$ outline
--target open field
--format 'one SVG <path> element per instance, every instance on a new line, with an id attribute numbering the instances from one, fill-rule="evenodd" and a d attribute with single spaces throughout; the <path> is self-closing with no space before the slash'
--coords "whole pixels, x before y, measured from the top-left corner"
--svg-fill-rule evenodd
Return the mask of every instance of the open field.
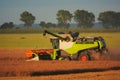
<path id="1" fill-rule="evenodd" d="M 120 80 L 120 76 L 119 78 L 120 72 L 120 48 L 119 50 L 120 44 L 120 33 L 82 33 L 81 36 L 103 36 L 105 39 L 107 43 L 107 45 L 111 53 L 110 56 L 110 60 L 89 61 L 84 62 L 78 61 L 33 61 L 29 62 L 25 61 L 26 59 L 25 55 L 24 53 L 26 49 L 45 48 L 51 48 L 51 44 L 49 42 L 49 36 L 43 37 L 42 34 L 0 34 L 0 80 L 42 80 L 84 80 Z"/>
<path id="2" fill-rule="evenodd" d="M 42 36 L 42 34 L 0 34 L 0 48 L 51 48 L 51 45 L 49 39 L 50 36 L 49 35 L 45 36 Z M 120 47 L 120 41 L 119 43 L 120 39 L 120 33 L 80 33 L 80 36 L 101 36 L 105 39 L 108 46 L 109 47 L 113 47 L 111 48 L 116 47 Z"/>
<path id="3" fill-rule="evenodd" d="M 91 72 L 103 71 L 116 70 L 116 69 L 119 70 L 120 68 L 120 62 L 119 60 L 115 60 L 114 58 L 114 60 L 102 61 L 88 61 L 84 62 L 76 61 L 32 61 L 28 62 L 24 60 L 26 60 L 24 53 L 25 49 L 7 49 L 9 50 L 4 49 L 0 49 L 1 54 L 0 55 L 1 56 L 0 59 L 0 71 L 1 69 L 0 74 L 0 76 L 31 76 L 46 75 L 50 75 L 61 74 L 74 73 Z"/>
<path id="4" fill-rule="evenodd" d="M 78 61 L 35 61 L 27 62 L 25 57 L 24 52 L 27 49 L 16 49 L 12 48 L 14 49 L 0 49 L 0 80 L 33 80 L 37 79 L 44 80 L 57 80 L 76 80 L 80 79 L 85 80 L 97 80 L 102 78 L 102 80 L 114 80 L 112 79 L 119 80 L 120 78 L 119 76 L 120 72 L 120 61 L 119 53 L 115 53 L 117 54 L 117 56 L 112 54 L 111 58 L 113 59 L 106 61 L 88 61 L 84 62 Z M 117 52 L 120 52 L 120 50 L 117 49 Z"/>

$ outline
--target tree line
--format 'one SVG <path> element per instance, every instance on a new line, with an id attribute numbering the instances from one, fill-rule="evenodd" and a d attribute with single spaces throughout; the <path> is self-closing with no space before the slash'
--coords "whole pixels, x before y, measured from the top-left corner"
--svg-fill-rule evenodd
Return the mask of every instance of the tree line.
<path id="1" fill-rule="evenodd" d="M 84 28 L 92 28 L 95 22 L 95 15 L 91 12 L 89 12 L 85 10 L 78 10 L 80 9 L 76 10 L 72 15 L 68 10 L 59 10 L 56 15 L 57 24 L 52 23 L 50 22 L 46 23 L 45 21 L 41 21 L 39 24 L 42 28 L 57 27 L 62 28 L 60 27 L 69 28 L 72 18 L 76 23 L 77 25 L 77 27 Z M 120 28 L 120 12 L 110 11 L 107 11 L 99 13 L 98 21 L 102 24 L 104 28 Z M 27 11 L 25 11 L 20 14 L 20 19 L 23 23 L 24 21 L 24 26 L 30 27 L 35 22 L 36 18 L 33 14 Z M 1 29 L 13 28 L 14 26 L 13 22 L 7 22 L 9 23 L 5 23 L 0 26 L 0 30 Z"/>

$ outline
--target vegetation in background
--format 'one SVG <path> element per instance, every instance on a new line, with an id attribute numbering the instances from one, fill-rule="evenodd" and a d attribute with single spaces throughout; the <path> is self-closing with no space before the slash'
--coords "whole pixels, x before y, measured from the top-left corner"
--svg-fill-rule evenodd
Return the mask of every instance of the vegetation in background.
<path id="1" fill-rule="evenodd" d="M 56 24 L 49 22 L 47 23 L 43 21 L 41 21 L 39 25 L 43 28 L 48 28 L 52 27 L 55 28 L 56 26 Z"/>
<path id="2" fill-rule="evenodd" d="M 3 24 L 0 26 L 0 29 L 10 29 L 14 27 L 14 26 L 13 22 L 7 22 Z"/>
<path id="3" fill-rule="evenodd" d="M 112 27 L 113 28 L 120 28 L 120 12 L 108 11 L 104 12 L 103 12 L 99 14 L 99 18 L 98 19 L 103 25 L 103 27 L 108 28 Z"/>
<path id="4" fill-rule="evenodd" d="M 61 32 L 68 33 L 70 31 L 74 32 L 78 32 L 83 33 L 83 32 L 90 33 L 111 33 L 115 32 L 113 33 L 120 32 L 120 27 L 119 29 L 113 28 L 108 29 L 100 28 L 53 28 L 55 27 L 47 28 L 34 28 L 30 27 L 32 28 L 21 28 L 7 29 L 0 29 L 0 34 L 9 34 L 7 33 L 12 34 L 17 34 L 15 33 L 19 34 L 18 33 L 22 34 L 29 33 L 43 33 L 44 30 L 48 30 L 55 33 Z"/>
<path id="5" fill-rule="evenodd" d="M 93 13 L 91 12 L 89 12 L 85 10 L 79 10 L 79 9 L 75 11 L 74 14 L 72 14 L 67 10 L 59 10 L 56 15 L 58 23 L 54 24 L 54 23 L 42 21 L 39 23 L 38 24 L 43 28 L 69 28 L 71 20 L 73 19 L 77 24 L 79 28 L 92 28 L 95 22 L 95 17 Z M 99 15 L 98 19 L 103 26 L 103 28 L 115 28 L 119 29 L 118 28 L 120 29 L 120 12 L 110 11 L 107 11 L 99 13 Z M 32 23 L 33 25 L 36 19 L 35 16 L 31 15 L 33 14 L 27 11 L 24 11 L 24 12 L 20 14 L 20 20 L 23 21 L 25 26 L 30 26 L 28 27 L 32 26 Z M 14 22 L 9 22 L 11 23 L 5 23 L 0 26 L 0 29 L 3 29 L 14 28 L 13 23 Z"/>
<path id="6" fill-rule="evenodd" d="M 25 24 L 25 26 L 30 26 L 34 23 L 35 19 L 35 16 L 34 16 L 30 13 L 26 11 L 24 11 L 24 12 L 20 14 L 20 20 L 24 22 Z"/>
<path id="7" fill-rule="evenodd" d="M 79 27 L 87 28 L 91 28 L 92 27 L 94 22 L 95 22 L 95 18 L 94 14 L 84 10 L 76 10 L 74 13 L 74 19 L 78 26 Z"/>
<path id="8" fill-rule="evenodd" d="M 58 21 L 58 26 L 63 27 L 69 27 L 70 25 L 69 26 L 70 22 L 69 24 L 70 21 L 71 23 L 72 15 L 69 11 L 65 10 L 59 10 L 56 15 L 57 15 L 57 18 L 56 18 Z"/>

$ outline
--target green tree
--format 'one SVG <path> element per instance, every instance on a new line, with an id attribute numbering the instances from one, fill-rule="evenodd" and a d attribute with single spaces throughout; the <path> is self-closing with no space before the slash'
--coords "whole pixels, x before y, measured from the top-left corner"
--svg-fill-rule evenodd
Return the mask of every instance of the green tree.
<path id="1" fill-rule="evenodd" d="M 104 28 L 112 28 L 110 27 L 115 28 L 116 28 L 120 27 L 120 12 L 108 11 L 104 11 L 106 12 L 101 12 L 99 15 L 98 19 L 102 24 Z"/>
<path id="2" fill-rule="evenodd" d="M 5 22 L 7 23 L 3 23 L 0 27 L 0 29 L 12 29 L 14 26 L 13 22 L 8 22 L 10 23 Z"/>
<path id="3" fill-rule="evenodd" d="M 76 10 L 74 13 L 74 19 L 75 21 L 78 25 L 78 27 L 89 28 L 91 28 L 92 27 L 94 22 L 95 22 L 95 18 L 94 14 L 84 10 Z"/>
<path id="4" fill-rule="evenodd" d="M 69 27 L 69 22 L 71 22 L 72 16 L 72 15 L 69 11 L 65 10 L 59 10 L 56 15 L 57 15 L 57 18 L 56 18 L 58 21 L 58 26 L 65 27 Z"/>
<path id="5" fill-rule="evenodd" d="M 116 22 L 115 28 L 116 26 L 116 28 L 120 28 L 120 12 L 117 12 L 116 15 L 116 20 L 115 18 Z"/>
<path id="6" fill-rule="evenodd" d="M 24 11 L 24 12 L 20 14 L 20 20 L 24 22 L 25 24 L 25 26 L 30 26 L 34 23 L 35 19 L 35 16 L 34 16 L 30 13 L 26 11 Z"/>
<path id="7" fill-rule="evenodd" d="M 43 21 L 41 21 L 39 25 L 43 28 L 47 28 L 54 27 L 55 29 L 56 25 L 56 24 L 49 22 L 47 23 Z"/>
<path id="8" fill-rule="evenodd" d="M 46 27 L 49 28 L 51 27 L 55 28 L 56 26 L 56 24 L 49 22 L 47 24 L 46 22 Z"/>
<path id="9" fill-rule="evenodd" d="M 39 25 L 43 28 L 47 27 L 46 26 L 46 23 L 43 21 L 41 21 Z"/>

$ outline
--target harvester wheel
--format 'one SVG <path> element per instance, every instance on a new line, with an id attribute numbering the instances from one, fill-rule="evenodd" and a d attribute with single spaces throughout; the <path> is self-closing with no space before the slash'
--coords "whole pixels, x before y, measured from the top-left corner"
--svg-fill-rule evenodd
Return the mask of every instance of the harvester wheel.
<path id="1" fill-rule="evenodd" d="M 92 60 L 99 60 L 100 58 L 100 53 L 93 49 L 94 50 L 89 50 L 90 58 Z"/>
<path id="2" fill-rule="evenodd" d="M 90 60 L 90 56 L 89 56 L 87 51 L 82 51 L 84 52 L 79 53 L 78 58 L 78 60 L 82 61 L 86 61 Z"/>

